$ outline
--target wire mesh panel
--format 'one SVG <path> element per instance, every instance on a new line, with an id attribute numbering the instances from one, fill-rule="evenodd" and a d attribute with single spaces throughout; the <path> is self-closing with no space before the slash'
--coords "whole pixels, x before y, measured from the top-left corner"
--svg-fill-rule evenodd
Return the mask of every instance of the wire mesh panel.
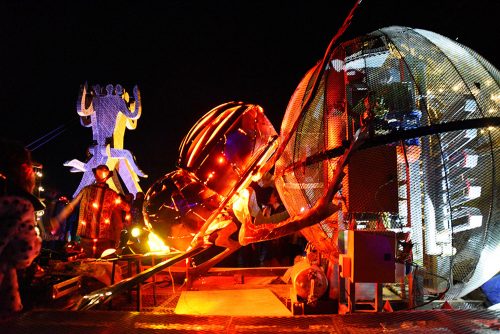
<path id="1" fill-rule="evenodd" d="M 485 310 L 447 310 L 347 315 L 327 315 L 283 317 L 215 316 L 172 314 L 159 312 L 87 311 L 80 312 L 44 310 L 36 312 L 30 312 L 17 319 L 5 323 L 4 333 L 66 333 L 70 327 L 74 333 L 104 332 L 112 334 L 128 332 L 143 333 L 299 333 L 434 333 L 494 333 L 498 331 L 498 313 Z"/>

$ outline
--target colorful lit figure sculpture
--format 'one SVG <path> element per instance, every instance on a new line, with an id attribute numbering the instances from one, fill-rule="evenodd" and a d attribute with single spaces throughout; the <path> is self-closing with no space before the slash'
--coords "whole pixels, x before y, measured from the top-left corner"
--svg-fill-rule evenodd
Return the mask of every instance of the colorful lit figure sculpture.
<path id="1" fill-rule="evenodd" d="M 120 193 L 130 192 L 134 195 L 141 190 L 138 182 L 140 177 L 148 177 L 137 165 L 131 152 L 123 148 L 125 128 L 132 130 L 135 129 L 142 110 L 139 90 L 136 85 L 133 90 L 133 100 L 121 85 L 107 85 L 104 90 L 98 85 L 94 85 L 89 91 L 86 83 L 81 89 L 77 105 L 77 111 L 80 116 L 80 121 L 83 126 L 92 128 L 93 136 L 93 142 L 88 151 L 90 156 L 86 162 L 82 162 L 76 159 L 63 163 L 71 168 L 71 172 L 83 172 L 84 174 L 80 183 L 74 194 L 78 194 L 83 187 L 92 183 L 94 179 L 92 169 L 99 165 L 107 165 L 109 169 L 116 171 L 114 177 L 108 181 L 110 187 Z M 122 183 L 127 189 L 122 190 Z"/>

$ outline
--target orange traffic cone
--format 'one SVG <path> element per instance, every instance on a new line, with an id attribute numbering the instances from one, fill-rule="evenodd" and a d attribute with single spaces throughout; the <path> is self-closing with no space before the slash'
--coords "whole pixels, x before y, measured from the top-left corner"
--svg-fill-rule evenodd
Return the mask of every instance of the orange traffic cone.
<path id="1" fill-rule="evenodd" d="M 382 309 L 382 312 L 394 312 L 394 311 L 389 301 L 390 300 L 386 300 Z"/>
<path id="2" fill-rule="evenodd" d="M 440 309 L 453 309 L 453 307 L 447 302 L 449 301 L 445 301 L 441 307 Z"/>

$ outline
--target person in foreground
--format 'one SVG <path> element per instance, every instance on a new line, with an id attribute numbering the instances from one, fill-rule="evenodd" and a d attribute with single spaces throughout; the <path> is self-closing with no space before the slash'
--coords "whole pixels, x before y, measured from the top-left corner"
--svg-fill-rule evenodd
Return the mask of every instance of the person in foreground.
<path id="1" fill-rule="evenodd" d="M 42 240 L 36 231 L 35 211 L 44 210 L 44 205 L 32 194 L 35 186 L 35 175 L 32 167 L 31 154 L 24 146 L 17 142 L 5 139 L 0 139 L 0 316 L 5 317 L 21 311 L 23 307 L 19 290 L 17 270 L 28 268 L 41 251 Z"/>

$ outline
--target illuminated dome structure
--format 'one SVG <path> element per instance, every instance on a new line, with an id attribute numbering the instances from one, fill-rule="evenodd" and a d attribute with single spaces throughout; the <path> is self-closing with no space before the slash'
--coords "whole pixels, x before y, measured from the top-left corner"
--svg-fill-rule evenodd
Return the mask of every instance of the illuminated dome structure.
<path id="1" fill-rule="evenodd" d="M 180 145 L 179 152 L 178 169 L 166 175 L 154 183 L 146 193 L 144 205 L 145 216 L 150 228 L 169 246 L 182 251 L 186 250 L 197 233 L 203 234 L 216 219 L 225 207 L 231 204 L 234 195 L 249 185 L 253 178 L 259 178 L 261 168 L 269 159 L 275 151 L 278 135 L 271 123 L 264 114 L 263 110 L 260 106 L 238 102 L 230 102 L 218 106 L 207 113 L 193 126 Z"/>
<path id="2" fill-rule="evenodd" d="M 165 244 L 171 248 L 182 251 L 186 251 L 190 245 L 193 238 L 199 231 L 209 217 L 219 206 L 223 198 L 200 182 L 190 173 L 179 168 L 178 170 L 168 173 L 149 188 L 146 197 L 146 201 L 144 208 L 147 215 L 147 221 L 151 226 L 154 232 L 161 237 Z"/>
<path id="3" fill-rule="evenodd" d="M 229 197 L 237 190 L 246 187 L 249 183 L 248 177 L 260 178 L 259 171 L 259 166 L 266 162 L 273 153 L 278 135 L 276 131 L 260 106 L 238 102 L 229 102 L 216 107 L 203 116 L 193 127 L 182 141 L 179 151 L 178 167 L 191 172 L 196 175 L 199 180 L 222 196 Z"/>
<path id="4" fill-rule="evenodd" d="M 277 161 L 275 171 L 277 188 L 288 211 L 294 215 L 313 205 L 331 180 L 337 158 L 345 149 L 344 145 L 363 124 L 370 123 L 370 139 L 352 157 L 342 184 L 341 195 L 345 198 L 342 212 L 336 220 L 327 220 L 301 231 L 317 249 L 329 254 L 333 260 L 338 255 L 337 242 L 338 231 L 350 224 L 369 230 L 380 224 L 399 233 L 406 234 L 413 244 L 412 264 L 427 269 L 423 281 L 426 287 L 438 291 L 446 290 L 446 279 L 451 285 L 446 298 L 460 297 L 480 286 L 500 270 L 500 212 L 499 208 L 500 130 L 497 125 L 500 114 L 500 72 L 485 59 L 469 48 L 438 34 L 429 31 L 397 26 L 392 26 L 377 30 L 364 36 L 339 44 L 323 63 L 319 63 L 306 73 L 290 100 L 281 128 L 280 138 L 286 146 Z M 367 108 L 373 110 L 371 116 L 366 113 Z"/>

